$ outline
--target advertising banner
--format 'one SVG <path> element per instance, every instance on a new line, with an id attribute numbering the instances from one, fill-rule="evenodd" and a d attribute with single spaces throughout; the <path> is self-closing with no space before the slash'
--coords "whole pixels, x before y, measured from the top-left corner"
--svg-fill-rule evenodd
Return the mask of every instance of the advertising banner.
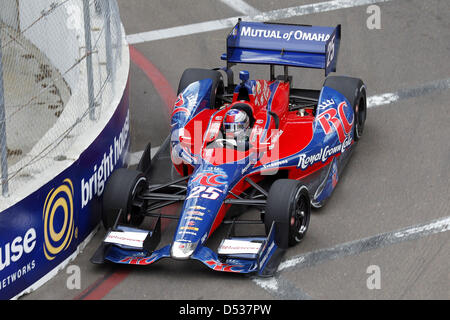
<path id="1" fill-rule="evenodd" d="M 121 101 L 114 114 L 106 126 L 100 134 L 72 165 L 38 190 L 8 209 L 0 213 L 0 299 L 10 299 L 16 296 L 35 283 L 68 258 L 95 228 L 98 224 L 101 217 L 100 203 L 106 180 L 116 168 L 123 167 L 128 153 L 130 140 L 129 135 L 129 110 L 128 85 Z"/>

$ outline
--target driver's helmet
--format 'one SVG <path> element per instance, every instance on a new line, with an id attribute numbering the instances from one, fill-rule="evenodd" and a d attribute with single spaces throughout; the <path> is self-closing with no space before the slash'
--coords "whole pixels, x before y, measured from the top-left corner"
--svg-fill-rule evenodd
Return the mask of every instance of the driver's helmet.
<path id="1" fill-rule="evenodd" d="M 223 127 L 225 134 L 226 138 L 232 138 L 236 139 L 240 136 L 242 136 L 249 127 L 250 122 L 249 117 L 246 112 L 236 109 L 230 109 L 225 115 L 223 123 Z"/>

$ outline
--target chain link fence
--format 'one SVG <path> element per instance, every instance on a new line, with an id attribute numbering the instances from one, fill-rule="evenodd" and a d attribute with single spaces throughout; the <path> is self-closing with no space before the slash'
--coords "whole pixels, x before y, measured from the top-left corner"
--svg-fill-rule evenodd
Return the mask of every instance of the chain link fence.
<path id="1" fill-rule="evenodd" d="M 70 160 L 71 155 L 70 150 L 77 142 L 76 137 L 94 128 L 103 113 L 114 107 L 112 103 L 116 93 L 116 72 L 122 65 L 122 50 L 125 43 L 117 2 L 113 0 L 0 0 L 1 7 L 0 16 L 0 139 L 1 193 L 2 197 L 9 197 L 19 188 L 37 175 L 52 167 L 55 161 Z"/>

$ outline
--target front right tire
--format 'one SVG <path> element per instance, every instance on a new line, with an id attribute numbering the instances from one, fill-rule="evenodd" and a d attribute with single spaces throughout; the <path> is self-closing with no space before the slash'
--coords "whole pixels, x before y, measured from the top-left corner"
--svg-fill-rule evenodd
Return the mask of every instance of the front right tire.
<path id="1" fill-rule="evenodd" d="M 308 229 L 309 225 L 311 210 L 310 199 L 309 194 L 307 189 L 300 181 L 288 179 L 279 179 L 273 183 L 269 191 L 264 218 L 265 227 L 268 232 L 275 221 L 275 241 L 278 247 L 285 249 L 295 245 L 302 241 Z"/>

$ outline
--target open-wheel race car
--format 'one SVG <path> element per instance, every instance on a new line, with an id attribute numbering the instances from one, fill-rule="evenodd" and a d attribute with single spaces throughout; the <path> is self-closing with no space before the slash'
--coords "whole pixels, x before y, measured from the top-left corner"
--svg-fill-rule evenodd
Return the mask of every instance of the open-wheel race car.
<path id="1" fill-rule="evenodd" d="M 361 138 L 366 117 L 366 87 L 360 79 L 342 76 L 327 76 L 335 71 L 341 33 L 339 24 L 336 28 L 287 24 L 247 22 L 239 21 L 227 37 L 227 52 L 221 57 L 227 62 L 226 67 L 219 69 L 186 69 L 181 78 L 171 118 L 171 134 L 152 159 L 148 144 L 137 169 L 117 169 L 108 180 L 103 197 L 103 222 L 108 231 L 102 244 L 91 259 L 93 263 L 109 262 L 128 264 L 149 265 L 163 258 L 198 260 L 213 270 L 271 276 L 276 271 L 286 249 L 302 241 L 308 229 L 312 207 L 319 209 L 331 195 L 357 141 Z M 299 67 L 325 69 L 326 80 L 320 90 L 294 88 L 287 67 Z M 237 64 L 265 64 L 270 66 L 270 80 L 250 80 L 249 71 L 240 71 L 238 84 L 234 83 L 232 67 Z M 162 223 L 165 219 L 175 219 L 179 222 L 170 244 L 160 247 Z M 229 224 L 229 231 L 215 251 L 204 244 L 221 224 Z M 235 228 L 239 225 L 242 230 L 249 224 L 261 225 L 262 234 L 236 235 Z M 238 207 L 259 209 L 258 219 L 242 219 Z M 154 219 L 152 230 L 138 229 L 146 216 Z M 176 203 L 182 203 L 179 214 L 160 210 Z M 275 65 L 283 65 L 283 75 L 275 75 Z"/>

